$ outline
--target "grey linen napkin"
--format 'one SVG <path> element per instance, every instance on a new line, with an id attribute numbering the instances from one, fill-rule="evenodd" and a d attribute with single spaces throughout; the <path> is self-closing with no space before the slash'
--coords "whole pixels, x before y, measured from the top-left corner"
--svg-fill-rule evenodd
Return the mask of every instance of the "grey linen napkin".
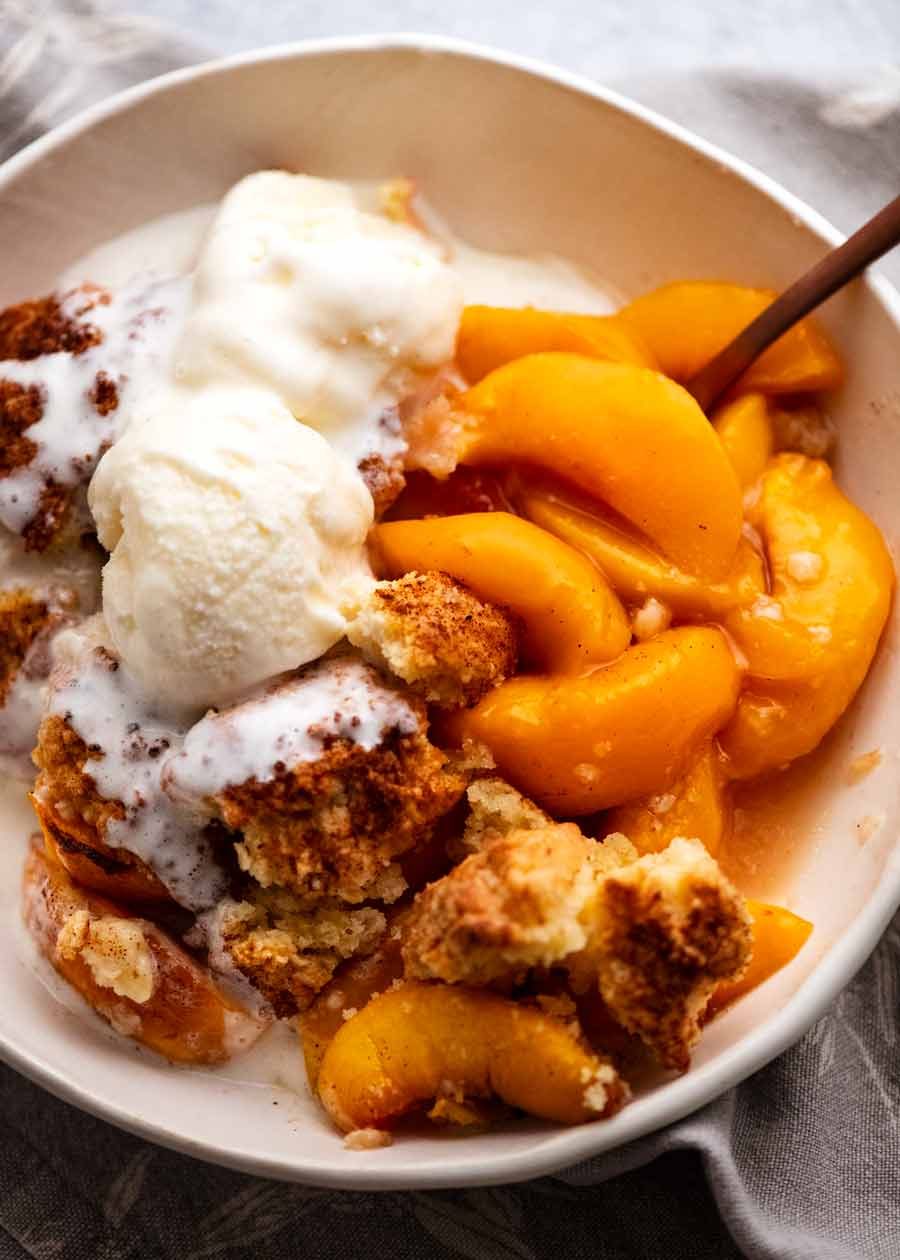
<path id="1" fill-rule="evenodd" d="M 0 1068 L 0 1255 L 157 1260 L 373 1256 L 464 1257 L 468 1260 L 542 1260 L 561 1251 L 571 1257 L 749 1257 L 768 1260 L 898 1260 L 900 1238 L 900 916 L 862 971 L 802 1042 L 757 1075 L 678 1125 L 559 1175 L 514 1187 L 453 1192 L 362 1194 L 281 1185 L 220 1169 L 151 1146 L 60 1103 L 4 1066 Z M 560 0 L 550 7 L 513 0 L 459 0 L 452 8 L 423 0 L 390 0 L 374 9 L 367 0 L 269 0 L 264 6 L 233 0 L 146 0 L 127 9 L 110 0 L 0 0 L 0 159 L 79 108 L 125 85 L 211 54 L 282 40 L 358 31 L 418 29 L 476 38 L 556 61 L 619 88 L 760 165 L 847 230 L 896 192 L 900 159 L 900 7 L 895 0 L 814 0 L 661 4 L 653 0 Z M 883 269 L 900 282 L 900 261 L 894 258 Z"/>

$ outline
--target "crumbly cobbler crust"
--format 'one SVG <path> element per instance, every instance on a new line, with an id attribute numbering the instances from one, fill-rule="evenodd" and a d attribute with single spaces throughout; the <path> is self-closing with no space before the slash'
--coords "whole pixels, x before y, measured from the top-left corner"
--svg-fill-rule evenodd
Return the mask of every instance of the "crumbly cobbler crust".
<path id="1" fill-rule="evenodd" d="M 429 571 L 378 583 L 347 629 L 348 638 L 372 663 L 399 678 L 426 701 L 448 708 L 474 704 L 488 691 L 513 673 L 517 656 L 517 634 L 513 618 L 503 610 L 485 602 L 444 573 Z"/>

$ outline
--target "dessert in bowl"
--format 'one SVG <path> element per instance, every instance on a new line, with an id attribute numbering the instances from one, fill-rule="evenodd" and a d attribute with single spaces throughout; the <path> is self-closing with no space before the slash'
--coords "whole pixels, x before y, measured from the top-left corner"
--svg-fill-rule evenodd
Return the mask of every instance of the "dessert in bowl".
<path id="1" fill-rule="evenodd" d="M 1 506 L 10 536 L 8 711 L 8 755 L 21 769 L 39 718 L 32 799 L 43 833 L 25 858 L 23 917 L 42 957 L 116 1031 L 109 1045 L 141 1044 L 149 1073 L 168 1060 L 214 1071 L 182 1073 L 181 1097 L 254 1070 L 264 1046 L 282 1080 L 305 1059 L 309 1090 L 359 1159 L 375 1162 L 426 1142 L 427 1127 L 466 1133 L 466 1145 L 517 1139 L 518 1115 L 600 1131 L 685 1072 L 699 1040 L 755 999 L 746 995 L 806 949 L 814 913 L 757 896 L 776 812 L 865 679 L 888 616 L 894 571 L 877 525 L 838 488 L 826 461 L 833 435 L 820 401 L 855 370 L 814 325 L 800 326 L 757 364 L 710 423 L 681 384 L 769 299 L 766 291 L 722 278 L 663 285 L 626 301 L 569 261 L 503 256 L 462 245 L 432 211 L 427 179 L 334 180 L 294 166 L 243 177 L 218 205 L 160 221 L 96 249 L 68 268 L 49 298 L 24 294 L 4 312 L 4 429 L 12 434 Z"/>

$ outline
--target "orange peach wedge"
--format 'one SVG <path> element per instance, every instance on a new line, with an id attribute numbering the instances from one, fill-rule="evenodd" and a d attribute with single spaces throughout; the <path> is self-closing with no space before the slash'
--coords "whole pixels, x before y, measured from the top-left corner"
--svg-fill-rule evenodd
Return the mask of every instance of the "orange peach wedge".
<path id="1" fill-rule="evenodd" d="M 447 735 L 460 741 L 468 737 L 487 746 L 501 771 L 512 783 L 552 813 L 562 816 L 583 815 L 669 789 L 687 770 L 705 742 L 730 718 L 737 700 L 740 673 L 725 637 L 719 629 L 687 627 L 662 633 L 646 643 L 630 647 L 618 660 L 583 677 L 515 677 L 491 691 L 475 708 L 449 718 Z"/>
<path id="2" fill-rule="evenodd" d="M 708 741 L 701 749 L 685 775 L 670 787 L 667 792 L 644 798 L 612 810 L 605 820 L 608 833 L 616 832 L 625 834 L 641 855 L 661 852 L 676 837 L 698 838 L 712 856 L 716 856 L 728 834 L 731 824 L 731 803 L 721 757 L 713 741 Z"/>
<path id="3" fill-rule="evenodd" d="M 23 881 L 23 913 L 27 926 L 39 949 L 88 1004 L 117 1030 L 175 1062 L 200 1064 L 221 1063 L 254 1042 L 266 1025 L 222 992 L 209 972 L 154 923 L 133 914 L 127 908 L 74 885 L 64 868 L 35 846 L 26 859 Z"/>
<path id="4" fill-rule="evenodd" d="M 615 316 L 584 315 L 527 308 L 508 308 L 474 305 L 464 308 L 457 339 L 456 359 L 461 372 L 467 381 L 474 384 L 496 368 L 527 355 L 548 351 L 574 352 L 606 361 L 628 363 L 654 368 L 657 364 L 637 335 Z"/>
<path id="5" fill-rule="evenodd" d="M 748 681 L 734 718 L 720 735 L 734 777 L 747 778 L 786 763 L 813 750 L 849 705 L 868 672 L 890 609 L 894 575 L 890 556 L 877 527 L 836 488 L 827 464 L 792 453 L 773 458 L 762 478 L 760 499 L 749 515 L 763 539 L 771 573 L 771 593 L 728 615 L 724 623 L 748 660 Z"/>
<path id="6" fill-rule="evenodd" d="M 813 924 L 783 908 L 748 899 L 746 904 L 751 917 L 753 941 L 751 960 L 745 972 L 738 980 L 720 984 L 715 990 L 709 1003 L 708 1012 L 713 1014 L 758 986 L 793 960 L 813 931 Z"/>
<path id="7" fill-rule="evenodd" d="M 568 1026 L 538 1010 L 485 991 L 445 985 L 408 982 L 374 998 L 339 1029 L 325 1052 L 318 1077 L 319 1099 L 342 1131 L 389 1126 L 403 1115 L 433 1101 L 450 1082 L 466 1098 L 497 1098 L 528 1113 L 561 1124 L 578 1124 L 610 1116 L 628 1099 L 628 1087 L 609 1062 L 594 1055 Z"/>
<path id="8" fill-rule="evenodd" d="M 515 505 L 526 517 L 588 556 L 603 573 L 616 593 L 627 603 L 639 604 L 652 597 L 667 605 L 678 620 L 717 620 L 736 607 L 753 602 L 765 589 L 765 573 L 761 556 L 746 539 L 740 539 L 734 562 L 728 574 L 719 581 L 711 581 L 691 575 L 668 561 L 639 538 L 590 509 L 584 500 L 563 487 L 546 485 L 539 478 L 520 478 L 514 493 Z"/>
<path id="9" fill-rule="evenodd" d="M 753 485 L 763 472 L 773 450 L 773 431 L 768 402 L 761 393 L 749 393 L 724 405 L 713 415 L 713 424 L 744 490 Z"/>
<path id="10" fill-rule="evenodd" d="M 442 433 L 427 429 L 418 445 L 414 436 L 415 460 L 434 475 L 445 476 L 457 465 L 535 465 L 568 481 L 618 512 L 675 564 L 691 573 L 718 581 L 733 565 L 743 521 L 739 483 L 722 445 L 699 406 L 685 390 L 657 372 L 634 365 L 600 362 L 577 354 L 549 353 L 528 356 L 497 369 L 454 401 Z"/>
<path id="11" fill-rule="evenodd" d="M 686 383 L 776 298 L 775 291 L 717 282 L 676 282 L 662 287 L 634 300 L 619 312 L 619 318 L 641 338 L 655 358 L 661 370 L 674 379 Z M 816 325 L 806 320 L 796 324 L 755 361 L 738 383 L 740 391 L 755 390 L 768 394 L 791 393 L 829 390 L 839 386 L 844 375 L 840 358 Z"/>
<path id="12" fill-rule="evenodd" d="M 553 672 L 570 673 L 616 658 L 630 641 L 630 624 L 621 603 L 599 570 L 581 553 L 539 527 L 506 512 L 489 512 L 386 523 L 376 526 L 369 538 L 374 567 L 384 577 L 395 577 L 410 571 L 440 570 L 459 580 L 484 599 L 508 608 L 520 617 L 524 627 L 523 653 L 529 661 Z"/>

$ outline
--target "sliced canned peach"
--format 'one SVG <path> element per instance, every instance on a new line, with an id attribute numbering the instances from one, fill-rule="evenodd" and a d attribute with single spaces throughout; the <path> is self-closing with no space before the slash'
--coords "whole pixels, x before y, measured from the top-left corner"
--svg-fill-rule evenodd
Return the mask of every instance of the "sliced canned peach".
<path id="1" fill-rule="evenodd" d="M 565 479 L 614 509 L 647 537 L 672 562 L 691 573 L 716 580 L 723 578 L 733 564 L 742 525 L 741 491 L 735 474 L 718 438 L 694 399 L 682 388 L 659 373 L 635 365 L 604 363 L 576 354 L 546 353 L 521 358 L 489 374 L 454 403 L 442 440 L 431 433 L 433 469 L 445 475 L 457 463 L 479 465 L 518 463 L 538 466 Z"/>
<path id="2" fill-rule="evenodd" d="M 348 1018 L 361 1011 L 376 994 L 390 989 L 403 975 L 402 943 L 404 918 L 409 916 L 409 905 L 388 916 L 388 928 L 377 950 L 370 955 L 349 960 L 337 971 L 332 979 L 299 1017 L 298 1022 L 307 1075 L 311 1087 L 315 1089 L 324 1056 L 329 1046 Z"/>
<path id="3" fill-rule="evenodd" d="M 62 820 L 58 813 L 33 794 L 30 799 L 39 821 L 48 854 L 66 870 L 76 884 L 127 904 L 174 904 L 168 891 L 148 865 L 131 852 L 111 848 L 97 837 L 96 833 L 76 819 Z"/>
<path id="4" fill-rule="evenodd" d="M 747 779 L 772 770 L 784 768 L 791 762 L 815 749 L 842 715 L 865 676 L 867 666 L 844 678 L 841 686 L 827 675 L 794 683 L 756 683 L 751 679 L 741 694 L 734 715 L 719 733 L 718 740 L 725 755 L 728 775 L 737 779 Z"/>
<path id="5" fill-rule="evenodd" d="M 393 578 L 410 571 L 441 570 L 462 582 L 482 598 L 510 609 L 521 618 L 524 628 L 523 655 L 531 662 L 555 672 L 571 673 L 616 658 L 630 642 L 630 625 L 623 606 L 595 565 L 581 553 L 539 527 L 507 512 L 489 512 L 377 524 L 369 537 L 374 566 L 381 576 Z"/>
<path id="6" fill-rule="evenodd" d="M 605 821 L 608 831 L 625 834 L 640 854 L 661 852 L 676 837 L 699 839 L 713 857 L 718 854 L 728 834 L 731 824 L 731 803 L 721 757 L 714 743 L 710 740 L 701 749 L 685 775 L 670 787 L 667 792 L 644 798 L 612 810 Z"/>
<path id="7" fill-rule="evenodd" d="M 736 607 L 753 602 L 766 589 L 765 572 L 761 556 L 748 540 L 741 538 L 731 571 L 720 582 L 707 581 L 688 573 L 667 561 L 644 542 L 590 508 L 585 501 L 559 485 L 550 487 L 539 479 L 520 477 L 513 493 L 516 506 L 526 517 L 588 556 L 604 574 L 616 593 L 629 604 L 640 604 L 651 596 L 665 604 L 678 620 L 717 620 Z"/>
<path id="8" fill-rule="evenodd" d="M 631 302 L 619 312 L 619 318 L 640 336 L 664 373 L 678 381 L 687 382 L 778 296 L 773 290 L 749 288 L 738 284 L 700 281 L 670 283 Z M 768 394 L 829 390 L 838 387 L 843 377 L 842 363 L 837 353 L 816 325 L 805 319 L 791 328 L 754 362 L 738 383 L 740 391 L 756 390 Z"/>
<path id="9" fill-rule="evenodd" d="M 497 1098 L 530 1114 L 564 1125 L 599 1120 L 616 1112 L 628 1098 L 628 1087 L 608 1061 L 592 1053 L 566 1025 L 533 1008 L 484 991 L 454 986 L 410 982 L 377 996 L 341 1027 L 325 1052 L 318 1078 L 319 1097 L 337 1126 L 343 1131 L 387 1127 L 407 1113 L 427 1105 L 448 1090 L 462 1098 Z"/>
<path id="10" fill-rule="evenodd" d="M 221 991 L 210 973 L 153 922 L 134 915 L 128 908 L 74 885 L 64 868 L 35 846 L 26 859 L 23 882 L 23 918 L 38 947 L 53 966 L 93 1008 L 118 1031 L 175 1062 L 218 1064 L 252 1044 L 266 1025 Z"/>
<path id="11" fill-rule="evenodd" d="M 752 922 L 753 942 L 751 960 L 742 976 L 738 980 L 719 984 L 712 994 L 707 1013 L 713 1014 L 757 987 L 793 960 L 813 932 L 813 924 L 784 908 L 748 899 L 746 903 Z"/>
<path id="12" fill-rule="evenodd" d="M 770 576 L 769 594 L 729 614 L 724 623 L 748 659 L 748 674 L 754 679 L 789 683 L 826 677 L 843 696 L 844 708 L 868 669 L 889 611 L 894 575 L 891 559 L 877 526 L 836 488 L 828 464 L 797 454 L 782 454 L 769 461 L 761 481 L 758 499 L 749 509 L 749 519 L 763 540 Z"/>
<path id="13" fill-rule="evenodd" d="M 473 305 L 464 308 L 457 338 L 456 359 L 463 376 L 473 384 L 500 366 L 529 354 L 551 351 L 573 352 L 606 361 L 628 363 L 653 368 L 657 366 L 652 356 L 636 334 L 616 316 L 590 315 L 540 310 L 532 307 L 512 308 Z"/>
<path id="14" fill-rule="evenodd" d="M 518 677 L 498 686 L 474 708 L 449 718 L 446 734 L 456 740 L 472 739 L 488 747 L 504 777 L 556 816 L 583 815 L 667 790 L 684 774 L 706 740 L 727 722 L 736 705 L 740 675 L 724 633 L 715 628 L 685 627 L 660 634 L 648 642 L 631 647 L 617 661 L 580 678 Z"/>
<path id="15" fill-rule="evenodd" d="M 750 393 L 731 401 L 719 409 L 713 417 L 713 426 L 719 437 L 741 485 L 745 490 L 754 484 L 762 474 L 773 450 L 773 431 L 767 399 L 761 393 Z"/>

